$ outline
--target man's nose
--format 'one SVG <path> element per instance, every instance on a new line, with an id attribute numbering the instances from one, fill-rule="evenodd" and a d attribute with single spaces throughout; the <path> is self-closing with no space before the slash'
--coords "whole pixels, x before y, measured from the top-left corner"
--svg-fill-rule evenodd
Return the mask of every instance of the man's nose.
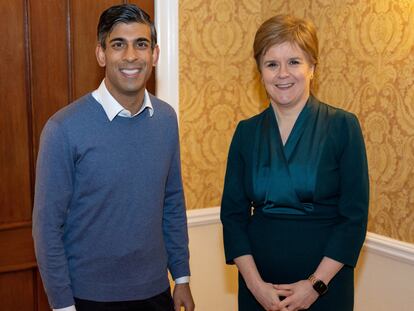
<path id="1" fill-rule="evenodd" d="M 137 58 L 137 52 L 134 46 L 130 45 L 126 48 L 124 57 L 125 59 L 126 60 L 130 62 L 135 61 Z"/>

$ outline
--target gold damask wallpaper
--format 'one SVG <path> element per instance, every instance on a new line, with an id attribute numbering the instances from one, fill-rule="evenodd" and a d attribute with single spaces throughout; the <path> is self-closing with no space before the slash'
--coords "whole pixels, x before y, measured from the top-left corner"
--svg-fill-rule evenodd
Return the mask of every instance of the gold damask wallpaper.
<path id="1" fill-rule="evenodd" d="M 182 151 L 183 176 L 188 208 L 193 209 L 220 205 L 228 147 L 237 122 L 261 111 L 268 103 L 260 83 L 252 55 L 252 45 L 254 34 L 259 24 L 269 17 L 279 13 L 290 13 L 313 20 L 318 29 L 320 44 L 319 88 L 317 95 L 321 100 L 356 113 L 361 123 L 366 141 L 369 162 L 371 186 L 371 201 L 369 221 L 369 231 L 414 243 L 414 0 L 212 0 L 180 0 L 180 124 Z"/>

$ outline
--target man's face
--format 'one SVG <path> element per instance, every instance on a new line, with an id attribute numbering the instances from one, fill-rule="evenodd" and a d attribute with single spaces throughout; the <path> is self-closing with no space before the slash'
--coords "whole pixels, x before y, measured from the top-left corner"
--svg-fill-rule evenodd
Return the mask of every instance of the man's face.
<path id="1" fill-rule="evenodd" d="M 96 49 L 96 55 L 98 62 L 101 67 L 105 67 L 105 83 L 107 88 L 113 97 L 121 104 L 129 104 L 136 101 L 137 99 L 142 100 L 147 82 L 151 74 L 153 66 L 157 63 L 159 51 L 158 46 L 151 50 L 151 34 L 149 25 L 133 22 L 131 23 L 119 23 L 114 26 L 111 32 L 106 39 L 106 48 L 103 48 L 99 43 Z"/>

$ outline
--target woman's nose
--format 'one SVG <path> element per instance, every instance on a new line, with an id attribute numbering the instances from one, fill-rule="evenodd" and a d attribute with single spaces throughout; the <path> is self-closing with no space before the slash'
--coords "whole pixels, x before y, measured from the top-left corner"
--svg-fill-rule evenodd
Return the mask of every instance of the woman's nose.
<path id="1" fill-rule="evenodd" d="M 289 72 L 287 64 L 281 64 L 280 67 L 279 72 L 279 76 L 281 77 L 285 77 L 289 75 Z"/>

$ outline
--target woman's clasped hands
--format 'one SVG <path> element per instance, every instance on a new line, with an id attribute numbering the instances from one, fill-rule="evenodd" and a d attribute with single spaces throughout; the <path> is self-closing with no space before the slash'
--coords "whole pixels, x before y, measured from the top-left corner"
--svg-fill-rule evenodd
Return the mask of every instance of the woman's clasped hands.
<path id="1" fill-rule="evenodd" d="M 311 282 L 308 280 L 302 280 L 295 283 L 289 284 L 273 284 L 265 282 L 261 282 L 252 292 L 256 299 L 266 311 L 291 311 L 306 310 L 316 301 L 319 296 L 317 292 L 313 288 Z"/>
<path id="2" fill-rule="evenodd" d="M 306 310 L 318 299 L 319 295 L 313 288 L 312 283 L 308 280 L 303 280 L 290 284 L 283 284 L 273 285 L 279 297 L 286 297 L 279 303 L 279 310 L 284 311 L 289 311 Z"/>

